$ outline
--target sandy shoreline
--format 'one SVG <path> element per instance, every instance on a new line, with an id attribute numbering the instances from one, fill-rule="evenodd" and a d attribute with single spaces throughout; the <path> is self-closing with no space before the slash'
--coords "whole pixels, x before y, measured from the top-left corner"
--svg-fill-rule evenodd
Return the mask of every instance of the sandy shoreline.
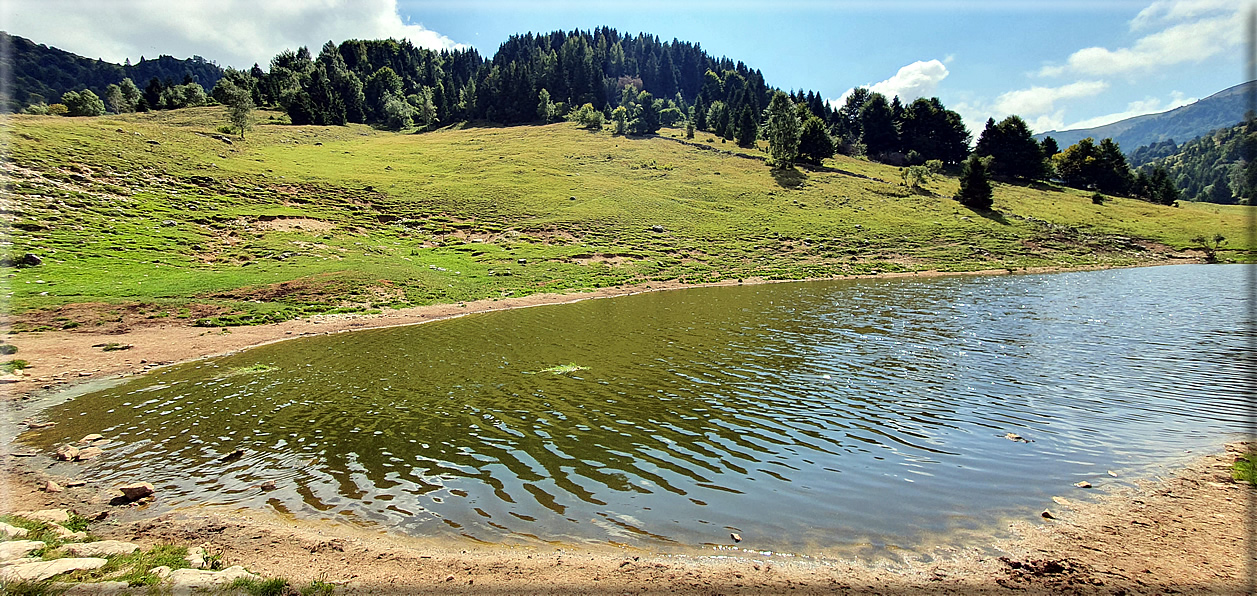
<path id="1" fill-rule="evenodd" d="M 1257 489 L 1231 481 L 1228 468 L 1245 446 L 1232 445 L 1195 460 L 1166 479 L 1141 482 L 1137 488 L 1113 490 L 1093 501 L 1058 501 L 1055 520 L 1012 523 L 1009 539 L 993 538 L 987 550 L 942 547 L 926 559 L 897 563 L 797 558 L 730 552 L 733 556 L 665 555 L 640 550 L 562 545 L 509 547 L 434 542 L 338 523 L 290 518 L 279 514 L 192 507 L 170 512 L 109 505 L 110 487 L 90 482 L 90 464 L 56 464 L 46 455 L 19 458 L 5 453 L 0 471 L 0 504 L 6 509 L 68 508 L 86 516 L 107 515 L 91 530 L 100 537 L 133 540 L 145 544 L 207 544 L 230 564 L 239 564 L 263 575 L 285 577 L 298 587 L 318 578 L 337 584 L 344 593 L 410 594 L 607 593 L 755 594 L 766 593 L 956 594 L 1009 592 L 1107 594 L 1136 593 L 1245 594 L 1250 505 Z M 0 387 L 9 401 L 55 392 L 83 382 L 141 373 L 154 367 L 229 353 L 297 337 L 421 323 L 469 314 L 700 286 L 675 283 L 655 283 L 587 292 L 428 306 L 369 315 L 322 316 L 264 326 L 220 329 L 156 323 L 113 334 L 62 331 L 20 334 L 9 339 L 32 365 L 28 375 Z M 40 489 L 46 481 L 81 476 L 88 485 L 50 494 Z M 133 345 L 131 349 L 105 352 L 97 346 L 105 341 Z M 924 273 L 877 276 L 882 277 L 957 275 Z M 961 274 L 1008 274 L 1003 270 Z M 737 285 L 734 281 L 705 285 Z"/>
<path id="2" fill-rule="evenodd" d="M 132 541 L 148 547 L 162 544 L 205 545 L 211 553 L 221 554 L 226 565 L 241 565 L 264 576 L 287 578 L 297 588 L 315 580 L 331 582 L 347 594 L 761 594 L 765 593 L 944 594 L 1162 594 L 1245 594 L 1250 520 L 1247 515 L 1257 489 L 1230 480 L 1230 464 L 1250 446 L 1232 443 L 1219 452 L 1199 457 L 1166 478 L 1136 482 L 1136 486 L 1112 489 L 1087 500 L 1061 499 L 1051 507 L 1055 519 L 1011 522 L 1006 537 L 993 536 L 984 548 L 942 546 L 921 557 L 898 562 L 795 557 L 731 551 L 670 555 L 628 548 L 542 544 L 510 546 L 413 538 L 391 532 L 328 521 L 300 519 L 264 511 L 194 507 L 162 512 L 159 503 L 140 508 L 110 506 L 111 488 L 90 481 L 90 465 L 55 464 L 46 456 L 16 458 L 6 454 L 0 473 L 0 502 L 6 508 L 66 508 L 98 521 L 90 531 L 101 538 Z M 87 479 L 87 485 L 52 494 L 39 489 L 48 480 L 64 482 L 72 476 Z"/>

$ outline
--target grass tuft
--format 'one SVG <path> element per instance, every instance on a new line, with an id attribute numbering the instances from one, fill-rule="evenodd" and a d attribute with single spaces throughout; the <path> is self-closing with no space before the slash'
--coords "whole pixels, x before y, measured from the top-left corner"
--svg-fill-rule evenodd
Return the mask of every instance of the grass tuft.
<path id="1" fill-rule="evenodd" d="M 1232 467 L 1232 475 L 1234 480 L 1242 482 L 1247 482 L 1253 485 L 1257 485 L 1257 464 L 1255 464 L 1251 454 L 1244 456 L 1240 456 Z"/>
<path id="2" fill-rule="evenodd" d="M 228 587 L 229 589 L 241 591 L 251 596 L 282 596 L 288 592 L 288 582 L 281 578 L 260 579 L 246 578 L 241 577 L 234 580 Z"/>

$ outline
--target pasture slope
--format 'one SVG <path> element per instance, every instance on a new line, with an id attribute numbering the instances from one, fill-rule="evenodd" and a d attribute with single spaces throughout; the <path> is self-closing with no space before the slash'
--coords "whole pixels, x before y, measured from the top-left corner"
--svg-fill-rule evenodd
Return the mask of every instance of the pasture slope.
<path id="1" fill-rule="evenodd" d="M 1244 258 L 1246 207 L 1185 203 L 1176 209 L 1118 197 L 1094 205 L 1090 193 L 1052 186 L 996 185 L 994 212 L 973 212 L 950 198 L 958 188 L 955 177 L 941 177 L 914 191 L 904 186 L 895 167 L 844 157 L 826 161 L 823 168 L 774 172 L 758 149 L 742 150 L 702 132 L 688 144 L 679 130 L 666 129 L 656 138 L 628 138 L 578 129 L 574 123 L 511 127 L 457 127 L 421 134 L 400 134 L 357 125 L 342 127 L 291 126 L 276 112 L 258 112 L 260 123 L 242 139 L 216 132 L 226 119 L 222 107 L 87 118 L 11 116 L 0 127 L 8 146 L 2 209 L 12 262 L 34 253 L 42 264 L 5 269 L 5 305 L 13 330 L 106 330 L 125 320 L 220 326 L 280 321 L 320 313 L 355 312 L 670 282 L 688 284 L 733 280 L 821 278 L 901 272 L 950 272 L 1147 264 L 1191 257 L 1195 236 L 1225 235 L 1224 260 Z"/>

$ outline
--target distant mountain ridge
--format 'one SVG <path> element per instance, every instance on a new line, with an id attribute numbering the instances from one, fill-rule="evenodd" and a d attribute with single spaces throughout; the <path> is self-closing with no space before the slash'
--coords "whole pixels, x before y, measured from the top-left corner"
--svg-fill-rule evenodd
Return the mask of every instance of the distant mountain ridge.
<path id="1" fill-rule="evenodd" d="M 1098 141 L 1104 138 L 1113 138 L 1127 155 L 1131 154 L 1140 147 L 1172 139 L 1180 144 L 1218 129 L 1232 126 L 1242 121 L 1247 108 L 1245 96 L 1248 88 L 1257 85 L 1257 81 L 1250 81 L 1229 88 L 1187 105 L 1164 112 L 1137 116 L 1098 127 L 1060 131 L 1050 131 L 1034 135 L 1039 141 L 1048 136 L 1053 137 L 1062 149 L 1090 136 Z"/>
<path id="2" fill-rule="evenodd" d="M 90 89 L 103 99 L 107 85 L 119 83 L 123 78 L 130 78 L 142 90 L 152 78 L 182 84 L 186 75 L 208 92 L 223 75 L 223 68 L 198 56 L 182 60 L 164 54 L 155 59 L 143 59 L 134 65 L 122 65 L 84 57 L 0 31 L 0 43 L 11 51 L 0 52 L 0 56 L 12 77 L 12 86 L 0 100 L 0 111 L 13 112 L 33 103 L 52 103 L 58 101 L 64 92 Z"/>

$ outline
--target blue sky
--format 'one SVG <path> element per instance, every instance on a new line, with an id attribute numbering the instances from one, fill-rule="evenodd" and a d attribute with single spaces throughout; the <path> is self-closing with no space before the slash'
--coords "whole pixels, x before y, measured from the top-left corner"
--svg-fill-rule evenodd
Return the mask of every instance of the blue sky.
<path id="1" fill-rule="evenodd" d="M 727 56 L 761 70 L 770 86 L 810 89 L 836 101 L 854 86 L 868 86 L 906 99 L 937 95 L 977 132 L 987 118 L 1019 113 L 1038 131 L 1099 125 L 1133 115 L 1167 110 L 1235 85 L 1243 80 L 1243 17 L 1253 6 L 1252 0 L 936 1 L 912 0 L 846 1 L 785 0 L 780 2 L 651 0 L 629 2 L 547 1 L 320 0 L 316 2 L 273 0 L 111 0 L 6 0 L 0 7 L 4 30 L 84 55 L 118 61 L 165 53 L 180 56 L 197 54 L 229 66 L 265 65 L 278 50 L 306 45 L 316 49 L 329 39 L 404 37 L 426 47 L 473 46 L 488 58 L 511 33 L 594 28 L 601 25 L 699 43 L 711 54 Z"/>

